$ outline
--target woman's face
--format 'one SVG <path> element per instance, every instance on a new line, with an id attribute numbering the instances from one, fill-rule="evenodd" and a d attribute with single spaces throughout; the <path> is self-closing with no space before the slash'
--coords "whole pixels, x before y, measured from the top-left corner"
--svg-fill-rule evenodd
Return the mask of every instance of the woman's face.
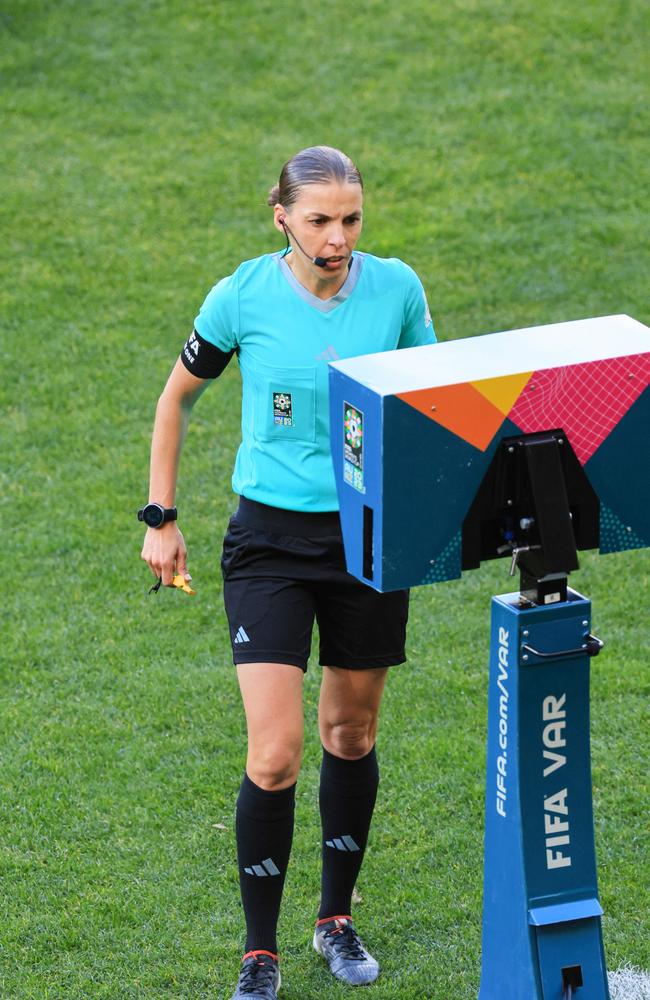
<path id="1" fill-rule="evenodd" d="M 284 233 L 281 218 L 294 235 L 308 257 L 320 257 L 326 260 L 325 267 L 317 268 L 294 244 L 293 263 L 302 265 L 312 271 L 318 272 L 321 279 L 330 277 L 339 279 L 346 274 L 352 252 L 360 236 L 362 225 L 362 188 L 358 184 L 331 182 L 331 183 L 303 185 L 297 199 L 288 210 L 279 205 L 274 206 L 275 227 Z"/>

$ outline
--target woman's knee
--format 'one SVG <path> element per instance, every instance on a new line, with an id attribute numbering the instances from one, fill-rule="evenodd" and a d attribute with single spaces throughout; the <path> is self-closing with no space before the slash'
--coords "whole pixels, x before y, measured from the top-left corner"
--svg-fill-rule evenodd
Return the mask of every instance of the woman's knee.
<path id="1" fill-rule="evenodd" d="M 321 719 L 320 730 L 321 741 L 326 750 L 333 755 L 344 759 L 355 760 L 366 756 L 372 749 L 376 742 L 377 726 L 377 719 L 375 715 L 363 720 L 336 722 Z"/>
<path id="2" fill-rule="evenodd" d="M 247 772 L 250 779 L 260 787 L 266 790 L 280 790 L 296 783 L 299 774 L 302 756 L 302 738 L 283 742 L 249 746 L 247 762 Z"/>

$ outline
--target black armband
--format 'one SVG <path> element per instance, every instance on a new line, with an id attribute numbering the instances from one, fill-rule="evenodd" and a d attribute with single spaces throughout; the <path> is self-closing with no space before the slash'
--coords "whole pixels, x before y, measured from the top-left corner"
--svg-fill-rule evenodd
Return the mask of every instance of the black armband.
<path id="1" fill-rule="evenodd" d="M 234 353 L 234 349 L 228 352 L 224 352 L 208 341 L 201 337 L 195 329 L 186 342 L 179 357 L 187 370 L 197 377 L 203 379 L 213 379 L 219 376 L 225 369 Z"/>

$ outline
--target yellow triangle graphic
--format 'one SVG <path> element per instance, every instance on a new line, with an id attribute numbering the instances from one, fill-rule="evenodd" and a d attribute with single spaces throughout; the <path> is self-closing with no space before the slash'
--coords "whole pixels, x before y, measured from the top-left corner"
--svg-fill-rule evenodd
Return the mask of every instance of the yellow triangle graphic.
<path id="1" fill-rule="evenodd" d="M 527 372 L 514 375 L 474 381 L 471 385 L 486 398 L 506 416 L 510 413 L 516 401 L 533 373 Z"/>

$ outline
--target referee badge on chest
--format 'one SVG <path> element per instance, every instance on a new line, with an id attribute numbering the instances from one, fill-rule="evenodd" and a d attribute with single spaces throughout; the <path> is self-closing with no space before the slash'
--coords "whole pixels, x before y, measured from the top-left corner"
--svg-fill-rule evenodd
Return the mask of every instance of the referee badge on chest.
<path id="1" fill-rule="evenodd" d="M 281 392 L 273 391 L 273 409 L 274 425 L 293 427 L 293 415 L 292 394 L 288 392 Z"/>

